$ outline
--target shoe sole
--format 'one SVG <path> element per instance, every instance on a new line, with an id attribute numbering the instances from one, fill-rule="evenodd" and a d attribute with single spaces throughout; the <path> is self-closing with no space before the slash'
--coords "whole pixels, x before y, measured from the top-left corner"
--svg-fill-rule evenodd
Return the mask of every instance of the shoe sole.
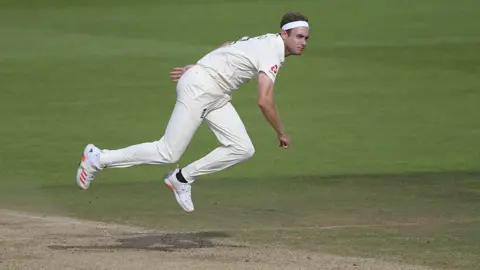
<path id="1" fill-rule="evenodd" d="M 194 212 L 194 210 L 189 210 L 185 208 L 183 204 L 182 204 L 178 194 L 175 189 L 173 185 L 171 183 L 166 177 L 164 180 L 165 185 L 174 193 L 175 198 L 177 202 L 182 208 L 185 212 L 190 213 Z"/>

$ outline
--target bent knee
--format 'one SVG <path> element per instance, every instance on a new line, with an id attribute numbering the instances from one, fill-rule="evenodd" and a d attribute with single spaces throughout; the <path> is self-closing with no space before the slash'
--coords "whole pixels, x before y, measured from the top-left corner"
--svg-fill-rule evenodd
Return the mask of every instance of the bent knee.
<path id="1" fill-rule="evenodd" d="M 172 164 L 178 162 L 181 157 L 183 152 L 173 151 L 168 147 L 166 146 L 164 142 L 160 141 L 158 143 L 158 152 L 160 153 L 162 161 L 162 163 Z"/>
<path id="2" fill-rule="evenodd" d="M 248 143 L 250 144 L 244 144 L 236 147 L 236 151 L 238 155 L 240 155 L 242 159 L 247 159 L 252 158 L 255 152 L 255 149 L 253 145 L 254 144 Z"/>
<path id="3" fill-rule="evenodd" d="M 255 149 L 253 145 L 248 145 L 250 146 L 245 149 L 245 154 L 243 155 L 247 158 L 249 158 L 253 157 L 254 153 L 255 153 Z"/>
<path id="4" fill-rule="evenodd" d="M 171 164 L 176 163 L 179 161 L 183 153 L 184 152 L 174 151 L 171 150 L 167 152 L 166 156 L 167 162 Z"/>
<path id="5" fill-rule="evenodd" d="M 180 157 L 179 155 L 168 155 L 166 158 L 167 163 L 171 164 L 176 163 L 179 161 Z"/>

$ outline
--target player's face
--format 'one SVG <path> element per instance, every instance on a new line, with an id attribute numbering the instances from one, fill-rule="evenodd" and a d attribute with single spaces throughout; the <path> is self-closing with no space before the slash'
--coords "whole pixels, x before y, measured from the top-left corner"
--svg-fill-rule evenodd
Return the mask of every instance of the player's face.
<path id="1" fill-rule="evenodd" d="M 287 52 L 286 51 L 287 55 L 301 55 L 303 51 L 307 45 L 307 41 L 309 38 L 309 29 L 306 27 L 299 27 L 291 29 L 289 35 L 286 31 L 282 31 L 282 37 L 284 40 Z"/>

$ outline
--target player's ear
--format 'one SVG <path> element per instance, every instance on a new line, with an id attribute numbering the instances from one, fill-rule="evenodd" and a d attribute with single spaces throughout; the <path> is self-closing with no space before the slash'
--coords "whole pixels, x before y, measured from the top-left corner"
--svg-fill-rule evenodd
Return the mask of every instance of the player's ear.
<path id="1" fill-rule="evenodd" d="M 281 34 L 282 39 L 286 39 L 289 35 L 287 31 L 282 29 L 280 34 Z"/>

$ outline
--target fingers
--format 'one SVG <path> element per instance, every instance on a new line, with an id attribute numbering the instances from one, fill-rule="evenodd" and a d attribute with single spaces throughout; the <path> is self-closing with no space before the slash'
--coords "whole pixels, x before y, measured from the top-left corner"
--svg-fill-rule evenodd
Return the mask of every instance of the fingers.
<path id="1" fill-rule="evenodd" d="M 183 74 L 183 71 L 171 71 L 170 74 L 172 76 L 179 76 Z"/>
<path id="2" fill-rule="evenodd" d="M 178 82 L 179 78 L 180 80 L 181 75 L 171 75 L 170 78 L 173 82 Z"/>
<path id="3" fill-rule="evenodd" d="M 279 146 L 285 149 L 289 148 L 290 142 L 286 140 L 280 140 L 280 144 Z"/>
<path id="4" fill-rule="evenodd" d="M 175 73 L 171 72 L 170 75 L 170 77 L 173 77 L 180 76 L 184 73 Z"/>
<path id="5" fill-rule="evenodd" d="M 170 72 L 170 79 L 174 82 L 178 82 L 178 81 L 183 74 L 185 70 L 184 68 L 177 68 L 179 67 L 175 68 Z"/>
<path id="6" fill-rule="evenodd" d="M 177 74 L 182 73 L 186 70 L 183 68 L 175 68 L 169 73 L 173 74 L 171 73 Z"/>

